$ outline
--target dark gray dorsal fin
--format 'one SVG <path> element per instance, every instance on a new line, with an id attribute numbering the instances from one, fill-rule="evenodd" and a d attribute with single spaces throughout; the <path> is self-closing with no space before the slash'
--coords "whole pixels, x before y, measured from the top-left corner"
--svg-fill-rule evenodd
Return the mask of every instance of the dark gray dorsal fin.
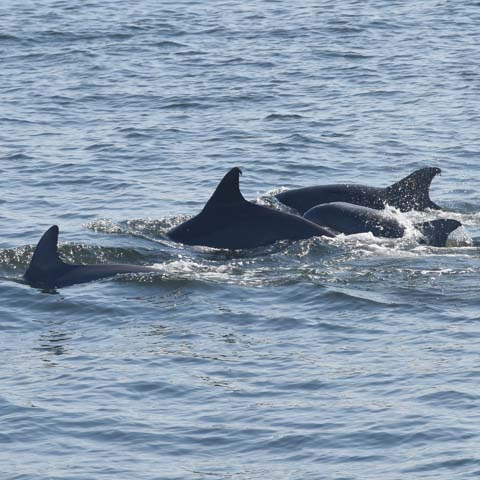
<path id="1" fill-rule="evenodd" d="M 38 243 L 29 266 L 24 276 L 27 281 L 32 284 L 40 284 L 47 280 L 50 281 L 52 277 L 58 276 L 65 272 L 68 267 L 59 257 L 57 248 L 58 246 L 58 238 L 59 230 L 58 226 L 54 225 L 45 232 Z"/>
<path id="2" fill-rule="evenodd" d="M 217 187 L 215 191 L 207 203 L 205 208 L 220 205 L 224 205 L 233 204 L 241 202 L 246 202 L 240 191 L 239 182 L 239 178 L 242 173 L 239 167 L 234 167 L 226 174 Z"/>
<path id="3" fill-rule="evenodd" d="M 423 235 L 425 244 L 438 247 L 444 247 L 448 238 L 449 234 L 462 225 L 460 222 L 452 219 L 439 219 L 414 225 Z"/>
<path id="4" fill-rule="evenodd" d="M 416 171 L 386 189 L 386 203 L 400 209 L 401 211 L 433 209 L 440 210 L 440 207 L 431 201 L 429 194 L 430 185 L 434 177 L 442 171 L 438 168 L 432 167 L 428 167 Z"/>

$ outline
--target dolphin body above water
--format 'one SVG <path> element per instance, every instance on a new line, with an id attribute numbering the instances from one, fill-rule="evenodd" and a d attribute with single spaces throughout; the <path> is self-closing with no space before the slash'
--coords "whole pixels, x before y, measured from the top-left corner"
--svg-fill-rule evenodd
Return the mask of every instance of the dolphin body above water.
<path id="1" fill-rule="evenodd" d="M 305 218 L 322 226 L 347 235 L 370 232 L 376 237 L 402 238 L 407 228 L 394 218 L 378 210 L 342 202 L 334 202 L 316 206 L 307 211 L 304 215 Z M 449 234 L 462 225 L 454 219 L 439 219 L 413 225 L 423 236 L 420 243 L 438 247 L 444 247 Z"/>
<path id="2" fill-rule="evenodd" d="M 290 190 L 277 194 L 276 198 L 283 204 L 293 208 L 303 214 L 308 210 L 316 205 L 337 202 L 343 202 L 383 210 L 387 204 L 396 208 L 403 212 L 414 210 L 423 211 L 427 209 L 441 210 L 441 208 L 430 199 L 429 190 L 433 178 L 442 171 L 438 168 L 432 167 L 427 167 L 416 171 L 391 186 L 384 188 L 372 187 L 354 184 L 336 184 L 308 187 Z"/>
<path id="3" fill-rule="evenodd" d="M 279 240 L 296 240 L 319 236 L 334 237 L 333 233 L 301 217 L 249 202 L 242 196 L 239 186 L 239 178 L 242 172 L 236 167 L 230 170 L 221 181 L 213 194 L 199 214 L 169 231 L 166 236 L 174 241 L 189 245 L 195 245 L 226 249 L 248 249 L 271 244 Z"/>
<path id="4" fill-rule="evenodd" d="M 45 232 L 38 243 L 29 266 L 24 275 L 25 282 L 31 286 L 44 289 L 53 289 L 110 277 L 120 274 L 137 273 L 150 273 L 159 272 L 159 270 L 149 267 L 136 265 L 120 264 L 78 265 L 65 264 L 59 257 L 58 252 L 58 235 L 59 231 L 58 226 L 54 225 Z"/>

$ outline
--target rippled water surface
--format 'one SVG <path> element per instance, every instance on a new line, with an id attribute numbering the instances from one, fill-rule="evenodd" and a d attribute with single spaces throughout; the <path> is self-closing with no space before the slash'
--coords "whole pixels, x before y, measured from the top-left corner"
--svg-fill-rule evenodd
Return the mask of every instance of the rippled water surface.
<path id="1" fill-rule="evenodd" d="M 479 326 L 480 146 L 480 4 L 472 1 L 387 2 L 265 1 L 22 1 L 4 0 L 0 5 L 1 94 L 0 99 L 0 469 L 2 479 L 32 480 L 151 479 L 467 479 L 480 477 L 480 330 Z M 408 223 L 440 216 L 458 219 L 465 225 L 443 249 L 419 246 L 411 234 L 402 240 L 379 240 L 368 235 L 278 243 L 270 247 L 232 252 L 176 245 L 163 237 L 167 230 L 200 210 L 227 169 L 242 166 L 242 192 L 248 198 L 280 209 L 273 196 L 280 189 L 326 183 L 356 182 L 385 187 L 423 166 L 439 166 L 444 173 L 432 183 L 432 199 L 451 212 L 399 213 Z M 44 294 L 19 282 L 40 236 L 51 224 L 59 224 L 62 257 L 80 263 L 118 262 L 156 265 L 161 273 L 108 279 Z"/>

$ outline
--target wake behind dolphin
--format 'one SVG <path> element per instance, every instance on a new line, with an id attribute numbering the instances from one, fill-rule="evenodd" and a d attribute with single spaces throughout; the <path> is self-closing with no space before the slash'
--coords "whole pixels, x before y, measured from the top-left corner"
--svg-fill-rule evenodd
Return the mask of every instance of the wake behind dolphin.
<path id="1" fill-rule="evenodd" d="M 84 283 L 104 278 L 112 277 L 118 274 L 135 273 L 148 273 L 159 272 L 159 270 L 151 267 L 137 265 L 119 264 L 77 265 L 67 264 L 61 260 L 58 254 L 58 235 L 59 231 L 58 226 L 54 225 L 45 232 L 38 243 L 29 266 L 24 275 L 25 282 L 31 286 L 46 289 L 51 289 L 68 286 L 75 284 Z"/>
<path id="2" fill-rule="evenodd" d="M 316 236 L 334 236 L 331 232 L 301 217 L 279 211 L 249 202 L 242 196 L 239 186 L 240 168 L 234 167 L 226 174 L 200 213 L 191 219 L 169 231 L 167 235 L 171 240 L 190 245 L 196 245 L 227 249 L 247 249 L 271 244 L 279 240 L 295 240 L 304 239 Z"/>
<path id="3" fill-rule="evenodd" d="M 337 202 L 344 202 L 382 210 L 388 205 L 392 206 L 403 212 L 414 210 L 423 211 L 427 209 L 442 209 L 430 199 L 429 190 L 433 178 L 442 172 L 439 168 L 428 167 L 416 171 L 401 180 L 386 188 L 371 187 L 363 185 L 351 184 L 336 184 L 308 187 L 289 190 L 275 196 L 282 203 L 297 210 L 302 214 L 316 205 Z"/>

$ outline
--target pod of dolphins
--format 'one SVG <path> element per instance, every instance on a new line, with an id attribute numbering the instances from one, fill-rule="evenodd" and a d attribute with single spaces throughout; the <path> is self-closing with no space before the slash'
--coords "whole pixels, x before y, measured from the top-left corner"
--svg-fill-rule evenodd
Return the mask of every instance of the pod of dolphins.
<path id="1" fill-rule="evenodd" d="M 226 249 L 248 249 L 271 244 L 279 240 L 299 240 L 318 236 L 333 237 L 339 234 L 352 234 L 370 232 L 377 237 L 401 238 L 407 228 L 398 221 L 382 212 L 387 204 L 404 212 L 413 210 L 442 209 L 429 198 L 429 188 L 434 177 L 441 172 L 438 168 L 429 167 L 418 170 L 391 186 L 382 188 L 353 184 L 324 185 L 290 190 L 277 194 L 276 198 L 283 204 L 298 211 L 299 215 L 283 212 L 247 201 L 241 194 L 239 182 L 241 170 L 236 166 L 226 174 L 200 213 L 189 220 L 170 230 L 166 235 L 170 240 L 188 245 L 195 245 Z M 29 266 L 23 277 L 27 284 L 42 289 L 53 289 L 128 273 L 154 273 L 160 271 L 152 267 L 127 264 L 72 265 L 62 261 L 58 253 L 58 227 L 54 225 L 45 232 L 38 243 Z M 438 247 L 444 246 L 449 234 L 462 225 L 457 220 L 441 219 L 414 225 L 422 237 L 421 243 Z"/>

